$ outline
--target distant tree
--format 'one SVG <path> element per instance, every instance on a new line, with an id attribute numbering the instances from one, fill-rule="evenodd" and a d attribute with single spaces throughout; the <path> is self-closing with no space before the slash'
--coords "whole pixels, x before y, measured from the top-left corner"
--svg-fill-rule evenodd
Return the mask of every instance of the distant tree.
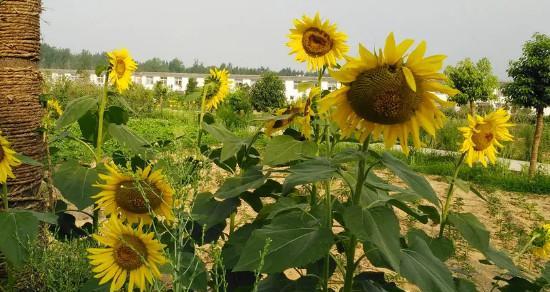
<path id="1" fill-rule="evenodd" d="M 185 68 L 182 61 L 177 58 L 173 58 L 168 64 L 168 68 L 169 72 L 174 72 L 179 73 L 184 72 Z"/>
<path id="2" fill-rule="evenodd" d="M 153 90 L 153 97 L 158 101 L 160 109 L 162 116 L 164 105 L 164 101 L 168 94 L 169 90 L 169 89 L 166 85 L 161 82 L 157 82 L 154 87 Z"/>
<path id="3" fill-rule="evenodd" d="M 261 79 L 259 80 L 252 86 L 251 91 L 252 104 L 255 110 L 260 111 L 267 111 L 273 108 L 276 108 L 284 106 L 286 100 L 285 97 L 285 87 L 283 81 L 279 78 L 277 74 L 273 72 L 267 72 L 263 73 Z"/>
<path id="4" fill-rule="evenodd" d="M 487 101 L 495 97 L 494 93 L 498 86 L 498 79 L 492 72 L 492 67 L 490 61 L 486 58 L 482 58 L 475 64 L 471 59 L 467 58 L 459 62 L 458 62 L 456 66 L 448 66 L 445 70 L 445 74 L 448 76 L 450 85 L 461 91 L 461 92 L 450 99 L 460 105 L 470 104 L 470 112 L 473 116 L 475 112 L 475 101 Z"/>
<path id="5" fill-rule="evenodd" d="M 137 70 L 143 72 L 168 72 L 169 70 L 168 62 L 165 61 L 158 58 L 153 58 L 141 63 L 140 63 Z"/>
<path id="6" fill-rule="evenodd" d="M 185 94 L 187 95 L 193 93 L 197 88 L 198 84 L 195 78 L 189 78 L 186 88 Z"/>
<path id="7" fill-rule="evenodd" d="M 512 103 L 523 107 L 534 108 L 536 112 L 536 121 L 534 137 L 531 152 L 529 172 L 531 176 L 535 174 L 538 157 L 539 147 L 541 143 L 544 123 L 544 108 L 550 106 L 550 36 L 543 34 L 537 33 L 533 35 L 532 39 L 526 42 L 523 47 L 523 54 L 518 60 L 510 62 L 507 73 L 514 81 L 504 86 L 504 92 Z"/>

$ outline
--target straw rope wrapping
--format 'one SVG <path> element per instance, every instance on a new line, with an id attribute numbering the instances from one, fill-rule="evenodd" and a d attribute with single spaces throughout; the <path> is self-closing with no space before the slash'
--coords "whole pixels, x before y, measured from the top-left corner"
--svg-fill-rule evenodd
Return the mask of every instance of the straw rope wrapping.
<path id="1" fill-rule="evenodd" d="M 44 157 L 45 146 L 40 128 L 43 114 L 43 110 L 39 102 L 39 96 L 41 92 L 41 77 L 38 67 L 40 51 L 40 20 L 41 4 L 40 0 L 3 0 L 0 4 L 0 130 L 11 143 L 15 151 L 40 161 Z M 41 167 L 22 165 L 14 169 L 16 179 L 8 181 L 10 192 L 10 201 L 12 206 L 28 209 L 39 210 L 43 208 L 45 202 L 41 196 L 36 194 L 43 178 L 43 171 Z"/>

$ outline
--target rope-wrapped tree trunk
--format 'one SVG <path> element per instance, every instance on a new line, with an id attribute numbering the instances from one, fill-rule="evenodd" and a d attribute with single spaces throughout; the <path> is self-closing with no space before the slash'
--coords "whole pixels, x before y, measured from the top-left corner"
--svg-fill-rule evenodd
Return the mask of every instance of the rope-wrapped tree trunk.
<path id="1" fill-rule="evenodd" d="M 41 0 L 0 0 L 0 131 L 11 143 L 14 150 L 39 161 L 43 158 L 45 151 L 45 146 L 40 128 L 43 116 L 43 109 L 40 104 L 39 97 L 41 90 L 41 77 L 38 66 L 40 51 L 40 22 Z M 44 197 L 38 192 L 43 178 L 43 169 L 38 166 L 22 165 L 14 169 L 16 180 L 8 180 L 10 207 L 37 210 L 42 210 L 46 202 Z"/>

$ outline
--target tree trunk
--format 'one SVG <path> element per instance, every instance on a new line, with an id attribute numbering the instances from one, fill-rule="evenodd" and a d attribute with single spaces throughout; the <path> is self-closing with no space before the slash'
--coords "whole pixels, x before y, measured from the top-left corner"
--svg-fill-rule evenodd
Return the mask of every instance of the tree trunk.
<path id="1" fill-rule="evenodd" d="M 470 111 L 470 115 L 474 116 L 475 114 L 475 103 L 474 101 L 470 101 L 469 103 Z"/>
<path id="2" fill-rule="evenodd" d="M 39 161 L 43 159 L 45 148 L 43 135 L 40 131 L 43 115 L 43 109 L 38 99 L 41 92 L 41 77 L 38 66 L 40 51 L 40 22 L 41 0 L 0 0 L 0 132 L 11 142 L 13 149 L 17 152 L 33 158 Z M 7 182 L 10 191 L 9 198 L 11 207 L 38 210 L 42 210 L 45 205 L 45 198 L 38 192 L 43 178 L 43 168 L 35 166 L 22 165 L 14 169 L 15 179 Z M 0 266 L 0 276 L 5 273 Z"/>
<path id="3" fill-rule="evenodd" d="M 536 111 L 536 119 L 535 130 L 531 152 L 530 162 L 529 169 L 529 176 L 533 177 L 536 172 L 537 168 L 538 157 L 539 147 L 541 143 L 544 121 L 544 107 L 539 107 Z"/>

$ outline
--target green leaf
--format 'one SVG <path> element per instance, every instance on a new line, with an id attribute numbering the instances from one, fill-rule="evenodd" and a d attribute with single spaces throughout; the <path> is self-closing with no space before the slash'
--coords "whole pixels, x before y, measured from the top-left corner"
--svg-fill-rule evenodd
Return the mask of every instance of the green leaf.
<path id="1" fill-rule="evenodd" d="M 32 214 L 28 212 L 8 212 L 2 211 L 0 214 L 0 226 L 2 226 L 2 236 L 0 236 L 0 250 L 6 257 L 9 262 L 15 266 L 19 266 L 25 262 L 28 256 L 27 248 L 29 243 L 33 242 L 36 237 L 38 232 L 39 222 L 37 218 Z"/>
<path id="2" fill-rule="evenodd" d="M 472 213 L 460 213 L 450 212 L 448 219 L 451 224 L 455 227 L 470 245 L 485 255 L 492 262 L 499 267 L 507 270 L 514 275 L 518 276 L 522 276 L 522 273 L 519 268 L 515 265 L 510 257 L 504 253 L 495 249 L 489 245 L 489 233 L 481 222 Z"/>
<path id="3" fill-rule="evenodd" d="M 274 203 L 266 206 L 262 209 L 258 215 L 258 218 L 274 219 L 278 214 L 292 210 L 300 209 L 301 210 L 306 210 L 309 205 L 304 203 L 300 204 L 295 199 L 288 197 L 282 197 Z"/>
<path id="4" fill-rule="evenodd" d="M 56 124 L 57 128 L 61 128 L 69 125 L 75 122 L 83 116 L 89 111 L 97 107 L 97 101 L 98 103 L 97 97 L 85 96 L 70 101 L 67 105 L 63 114 L 57 121 Z"/>
<path id="5" fill-rule="evenodd" d="M 233 269 L 236 264 L 244 251 L 245 246 L 251 235 L 253 231 L 261 227 L 261 224 L 256 221 L 255 222 L 246 224 L 241 227 L 232 233 L 229 238 L 223 246 L 222 251 L 223 264 L 226 269 Z"/>
<path id="6" fill-rule="evenodd" d="M 438 258 L 433 255 L 428 246 L 423 240 L 417 237 L 411 237 L 408 242 L 409 246 L 408 249 L 404 249 L 401 255 L 401 275 L 408 279 L 411 282 L 415 284 L 423 291 L 455 291 L 455 285 L 454 285 L 451 273 L 445 265 Z"/>
<path id="7" fill-rule="evenodd" d="M 251 189 L 255 189 L 263 185 L 267 178 L 266 177 L 259 168 L 251 168 L 244 171 L 241 175 L 233 177 L 226 179 L 222 186 L 218 190 L 215 195 L 218 198 L 224 199 L 236 197 L 247 191 Z"/>
<path id="8" fill-rule="evenodd" d="M 408 167 L 405 163 L 397 159 L 387 152 L 384 152 L 381 157 L 381 162 L 389 169 L 400 178 L 414 191 L 420 196 L 437 206 L 440 207 L 440 202 L 435 192 L 431 186 L 425 178 L 419 175 Z"/>
<path id="9" fill-rule="evenodd" d="M 296 280 L 292 280 L 288 279 L 284 273 L 270 274 L 266 279 L 260 281 L 257 292 L 307 292 L 316 291 L 317 284 L 319 280 L 313 276 L 303 276 Z"/>
<path id="10" fill-rule="evenodd" d="M 223 146 L 220 158 L 222 162 L 228 159 L 235 155 L 243 146 L 247 145 L 247 139 L 242 139 L 235 135 L 230 131 L 221 125 L 217 124 L 209 124 L 203 123 L 203 128 L 209 133 L 217 140 L 223 143 Z"/>
<path id="11" fill-rule="evenodd" d="M 349 229 L 354 235 L 362 241 L 369 241 L 376 245 L 384 255 L 387 260 L 396 271 L 399 271 L 400 245 L 400 231 L 399 222 L 393 211 L 386 207 L 362 208 L 358 206 L 352 206 L 345 209 L 343 216 L 345 227 Z"/>
<path id="12" fill-rule="evenodd" d="M 240 200 L 237 198 L 233 198 L 220 201 L 216 200 L 211 193 L 199 193 L 195 199 L 194 202 L 191 214 L 192 219 L 197 222 L 202 226 L 207 226 L 204 228 L 208 229 L 226 220 L 237 208 L 240 204 Z"/>
<path id="13" fill-rule="evenodd" d="M 108 66 L 104 64 L 101 64 L 96 66 L 95 71 L 96 76 L 98 76 L 98 77 L 102 75 L 104 71 L 106 71 L 108 68 Z"/>
<path id="14" fill-rule="evenodd" d="M 393 282 L 389 282 L 385 280 L 384 272 L 362 272 L 354 277 L 353 291 L 356 292 L 405 292 L 401 289 Z"/>
<path id="15" fill-rule="evenodd" d="M 62 164 L 54 170 L 53 177 L 53 183 L 59 190 L 65 199 L 76 205 L 80 211 L 93 204 L 91 196 L 96 194 L 100 191 L 92 186 L 98 179 L 97 169 L 88 168 L 81 165 L 77 161 L 71 160 Z"/>
<path id="16" fill-rule="evenodd" d="M 21 209 L 10 209 L 10 212 L 15 213 L 27 213 L 31 214 L 36 217 L 36 219 L 42 222 L 54 225 L 58 223 L 57 222 L 58 217 L 56 214 L 52 213 L 46 213 L 33 211 Z"/>
<path id="17" fill-rule="evenodd" d="M 30 165 L 33 166 L 43 166 L 43 164 L 35 160 L 30 157 L 17 153 L 16 152 L 15 157 L 18 159 L 24 164 Z"/>
<path id="18" fill-rule="evenodd" d="M 489 249 L 489 233 L 486 229 L 484 225 L 480 222 L 476 216 L 470 213 L 460 213 L 450 212 L 448 216 L 449 221 L 461 234 L 464 238 L 470 245 L 483 253 Z"/>
<path id="19" fill-rule="evenodd" d="M 136 153 L 142 154 L 146 152 L 145 146 L 150 144 L 147 141 L 137 135 L 132 131 L 125 125 L 119 125 L 111 123 L 108 126 L 108 131 L 110 135 L 120 143 L 126 146 Z"/>
<path id="20" fill-rule="evenodd" d="M 476 292 L 478 291 L 475 284 L 472 282 L 466 279 L 460 278 L 453 278 L 454 282 L 455 282 L 456 290 L 458 292 Z"/>
<path id="21" fill-rule="evenodd" d="M 488 200 L 484 197 L 486 196 L 483 196 L 479 190 L 472 185 L 470 185 L 470 190 L 477 196 L 481 199 L 486 202 L 488 202 Z"/>
<path id="22" fill-rule="evenodd" d="M 105 111 L 104 116 L 105 114 L 105 120 L 109 123 L 111 123 L 119 125 L 126 125 L 129 120 L 129 116 L 128 112 L 124 109 L 118 106 L 111 106 Z"/>
<path id="23" fill-rule="evenodd" d="M 328 228 L 321 226 L 320 222 L 308 213 L 300 212 L 292 212 L 275 217 L 271 223 L 255 231 L 247 242 L 245 248 L 246 252 L 242 254 L 234 270 L 235 271 L 254 271 L 258 269 L 260 265 L 260 256 L 269 239 L 271 240 L 264 258 L 262 272 L 269 273 L 281 272 L 286 269 L 292 267 L 304 266 L 321 258 L 327 254 L 333 244 L 333 240 L 332 231 Z"/>
<path id="24" fill-rule="evenodd" d="M 295 186 L 329 179 L 335 175 L 338 169 L 338 165 L 333 163 L 330 161 L 323 158 L 317 158 L 315 159 L 307 160 L 298 164 L 294 165 L 289 168 L 290 175 L 287 176 L 284 183 L 283 189 L 287 191 Z"/>
<path id="25" fill-rule="evenodd" d="M 287 135 L 273 137 L 266 147 L 264 157 L 264 164 L 269 165 L 279 165 L 303 158 L 306 156 L 314 156 L 317 151 L 317 144 L 309 141 L 299 141 Z"/>
<path id="26" fill-rule="evenodd" d="M 414 236 L 424 241 L 428 246 L 432 252 L 434 256 L 435 256 L 443 262 L 450 258 L 455 252 L 454 243 L 450 239 L 444 238 L 433 238 L 427 235 L 423 230 L 417 229 L 412 229 L 407 233 L 407 237 L 410 242 Z"/>
<path id="27" fill-rule="evenodd" d="M 186 287 L 190 288 L 194 291 L 207 291 L 208 278 L 207 277 L 207 272 L 204 264 L 194 253 L 184 252 L 180 254 L 180 261 L 178 266 L 181 271 L 179 275 L 180 284 Z"/>

